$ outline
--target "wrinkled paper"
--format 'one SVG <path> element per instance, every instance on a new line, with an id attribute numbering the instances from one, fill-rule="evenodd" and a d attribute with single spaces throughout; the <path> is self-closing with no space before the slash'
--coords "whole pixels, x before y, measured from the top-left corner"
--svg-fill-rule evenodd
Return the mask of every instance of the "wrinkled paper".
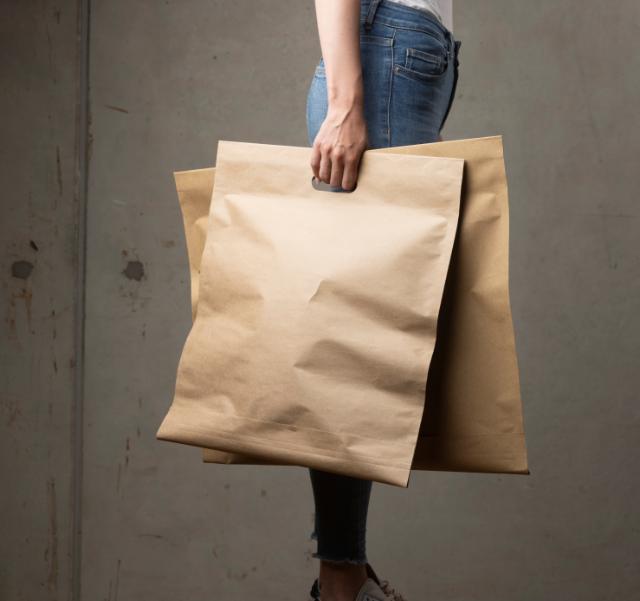
<path id="1" fill-rule="evenodd" d="M 447 278 L 439 319 L 436 346 L 429 373 L 427 399 L 412 469 L 528 474 L 517 361 L 508 290 L 508 198 L 501 137 L 489 137 L 391 148 L 394 153 L 410 153 L 465 158 L 465 164 L 459 229 Z M 184 217 L 192 281 L 197 283 L 214 179 L 215 167 L 175 173 L 176 185 Z M 203 461 L 214 463 L 270 463 L 264 458 L 202 448 Z M 197 290 L 191 297 L 194 310 L 197 304 Z M 386 148 L 370 152 L 390 152 Z"/>
<path id="2" fill-rule="evenodd" d="M 459 215 L 464 159 L 366 151 L 362 158 L 357 187 L 353 192 L 339 193 L 314 189 L 311 181 L 310 148 L 220 141 L 212 196 L 194 306 L 195 318 L 180 359 L 173 402 L 157 433 L 157 438 L 257 458 L 262 462 L 301 465 L 407 487 L 424 408 L 427 375 L 435 345 L 437 323 Z M 192 272 L 197 265 L 197 254 L 202 246 L 203 212 L 186 210 L 182 202 Z M 201 171 L 182 181 L 192 202 L 207 175 Z"/>

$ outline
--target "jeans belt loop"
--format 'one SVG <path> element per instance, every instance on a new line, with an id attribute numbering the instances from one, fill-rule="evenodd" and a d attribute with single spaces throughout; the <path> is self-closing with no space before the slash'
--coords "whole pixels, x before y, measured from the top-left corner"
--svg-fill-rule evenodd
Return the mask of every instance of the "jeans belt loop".
<path id="1" fill-rule="evenodd" d="M 447 48 L 448 58 L 451 62 L 455 57 L 455 42 L 454 37 L 451 31 L 447 30 L 446 36 L 447 40 Z"/>
<path id="2" fill-rule="evenodd" d="M 365 30 L 368 31 L 371 29 L 376 12 L 381 0 L 372 0 L 369 6 L 364 25 Z"/>

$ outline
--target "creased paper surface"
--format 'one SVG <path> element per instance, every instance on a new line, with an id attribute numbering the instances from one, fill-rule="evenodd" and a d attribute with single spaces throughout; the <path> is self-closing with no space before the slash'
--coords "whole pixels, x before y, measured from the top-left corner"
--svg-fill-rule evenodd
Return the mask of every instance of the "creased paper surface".
<path id="1" fill-rule="evenodd" d="M 368 152 L 363 156 L 357 189 L 349 194 L 320 191 L 311 186 L 308 148 L 219 141 L 215 183 L 201 262 L 195 319 L 180 360 L 174 400 L 156 435 L 161 439 L 210 448 L 227 453 L 252 455 L 264 462 L 304 465 L 407 487 L 423 411 L 427 373 L 435 345 L 436 327 L 458 219 L 464 160 Z M 198 242 L 189 242 L 190 268 L 197 266 Z M 199 220 L 185 213 L 188 233 Z M 178 187 L 185 184 L 185 176 L 177 176 Z"/>
<path id="2" fill-rule="evenodd" d="M 439 332 L 429 374 L 427 408 L 424 413 L 412 469 L 528 474 L 517 361 L 508 290 L 508 198 L 501 137 L 489 137 L 374 150 L 370 152 L 410 153 L 465 158 L 465 166 L 459 227 L 439 318 Z M 216 169 L 209 168 L 175 173 L 178 195 L 185 214 L 189 214 L 188 202 L 198 205 L 197 213 L 207 218 Z M 263 458 L 204 448 L 202 452 L 204 461 L 215 463 L 270 463 Z M 202 250 L 193 252 L 191 243 L 189 249 L 193 278 L 197 276 Z M 187 240 L 198 240 L 199 231 L 185 223 Z M 198 298 L 192 296 L 194 308 Z"/>

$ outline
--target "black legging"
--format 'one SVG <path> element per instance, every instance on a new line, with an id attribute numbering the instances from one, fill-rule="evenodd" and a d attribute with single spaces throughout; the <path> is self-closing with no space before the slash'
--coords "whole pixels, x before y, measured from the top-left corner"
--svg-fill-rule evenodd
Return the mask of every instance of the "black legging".
<path id="1" fill-rule="evenodd" d="M 366 564 L 366 528 L 368 508 L 372 485 L 371 481 L 309 468 L 315 504 L 315 519 L 314 530 L 311 537 L 317 540 L 317 552 L 312 555 L 318 559 Z"/>

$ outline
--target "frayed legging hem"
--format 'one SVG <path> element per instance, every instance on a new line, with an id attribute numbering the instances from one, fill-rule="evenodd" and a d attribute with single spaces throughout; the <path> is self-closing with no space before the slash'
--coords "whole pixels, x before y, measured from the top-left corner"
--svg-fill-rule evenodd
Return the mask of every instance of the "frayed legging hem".
<path id="1" fill-rule="evenodd" d="M 324 556 L 318 553 L 313 553 L 312 556 L 313 557 L 320 560 L 335 563 L 342 564 L 346 563 L 358 565 L 364 565 L 368 563 L 368 558 L 340 558 L 330 557 Z"/>

